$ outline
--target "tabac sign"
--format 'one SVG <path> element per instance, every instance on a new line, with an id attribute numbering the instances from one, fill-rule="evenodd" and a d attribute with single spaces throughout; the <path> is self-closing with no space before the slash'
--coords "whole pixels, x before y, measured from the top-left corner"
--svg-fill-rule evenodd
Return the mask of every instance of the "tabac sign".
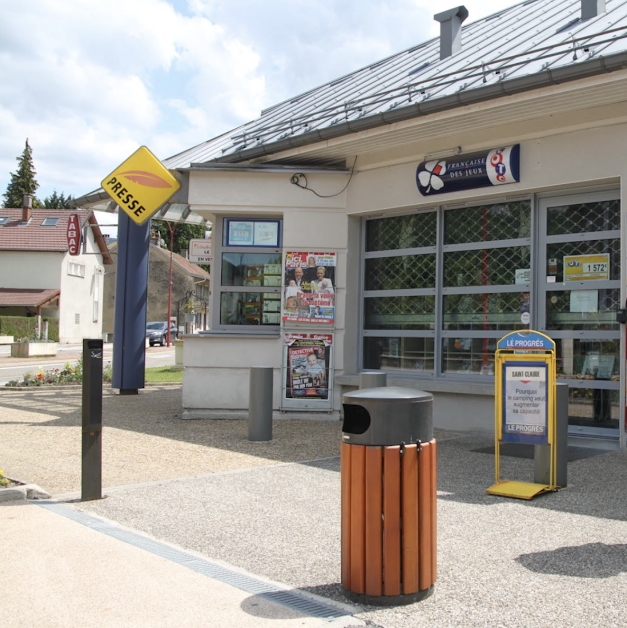
<path id="1" fill-rule="evenodd" d="M 155 156 L 151 152 L 147 147 L 141 147 L 100 183 L 102 187 L 111 197 L 129 216 L 137 224 L 142 224 L 148 219 L 180 188 L 180 184 Z"/>
<path id="2" fill-rule="evenodd" d="M 460 191 L 470 189 L 514 183 L 519 181 L 519 161 L 520 145 L 516 144 L 511 146 L 451 157 L 444 159 L 423 162 L 417 167 L 416 180 L 419 191 L 424 196 Z"/>
<path id="3" fill-rule="evenodd" d="M 80 254 L 81 235 L 80 228 L 79 218 L 77 214 L 74 213 L 69 215 L 68 220 L 67 234 L 68 246 L 68 251 L 71 256 L 76 256 Z"/>

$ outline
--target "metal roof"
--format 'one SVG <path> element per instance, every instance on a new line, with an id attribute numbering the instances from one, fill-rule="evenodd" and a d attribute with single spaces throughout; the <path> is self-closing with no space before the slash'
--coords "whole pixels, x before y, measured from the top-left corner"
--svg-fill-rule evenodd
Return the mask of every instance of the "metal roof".
<path id="1" fill-rule="evenodd" d="M 259 118 L 221 136 L 198 145 L 168 159 L 163 163 L 171 170 L 205 162 L 240 162 L 394 122 L 423 116 L 430 113 L 562 82 L 627 68 L 627 0 L 607 0 L 605 12 L 593 18 L 581 20 L 581 0 L 529 0 L 462 27 L 462 51 L 445 59 L 440 60 L 439 37 L 430 40 L 278 104 L 262 112 Z"/>

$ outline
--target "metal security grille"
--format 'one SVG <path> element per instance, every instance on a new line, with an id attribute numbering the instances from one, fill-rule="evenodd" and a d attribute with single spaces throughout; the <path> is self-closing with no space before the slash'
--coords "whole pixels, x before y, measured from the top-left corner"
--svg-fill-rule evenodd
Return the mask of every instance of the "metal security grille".
<path id="1" fill-rule="evenodd" d="M 436 211 L 417 214 L 399 216 L 369 221 L 366 228 L 366 252 L 376 251 L 394 250 L 434 246 L 436 242 Z"/>
<path id="2" fill-rule="evenodd" d="M 530 246 L 521 246 L 478 250 L 469 250 L 447 253 L 444 257 L 444 283 L 445 287 L 511 285 L 516 283 L 516 270 L 530 269 Z"/>
<path id="3" fill-rule="evenodd" d="M 618 230 L 620 226 L 620 204 L 618 200 L 606 201 L 551 207 L 547 211 L 547 236 L 556 235 Z"/>
<path id="4" fill-rule="evenodd" d="M 581 312 L 571 313 L 572 307 L 572 296 L 571 291 L 552 291 L 547 293 L 547 300 L 546 323 L 547 329 L 600 331 L 619 330 L 619 324 L 616 320 L 616 311 L 620 306 L 620 289 L 596 289 L 595 294 L 597 310 L 589 313 Z"/>
<path id="5" fill-rule="evenodd" d="M 436 257 L 434 253 L 424 255 L 405 255 L 394 257 L 385 257 L 366 259 L 365 290 L 396 290 L 422 288 L 431 288 L 435 287 L 436 265 Z"/>
<path id="6" fill-rule="evenodd" d="M 445 244 L 459 244 L 476 242 L 505 240 L 530 237 L 531 229 L 531 214 L 529 201 L 512 202 L 457 209 L 445 211 Z"/>

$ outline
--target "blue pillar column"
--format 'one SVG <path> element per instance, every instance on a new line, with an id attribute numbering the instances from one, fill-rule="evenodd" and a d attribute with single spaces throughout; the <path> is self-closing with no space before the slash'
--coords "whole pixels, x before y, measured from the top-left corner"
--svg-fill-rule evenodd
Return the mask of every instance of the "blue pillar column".
<path id="1" fill-rule="evenodd" d="M 150 228 L 150 219 L 141 225 L 135 224 L 124 211 L 118 209 L 118 253 L 115 301 L 115 321 L 113 351 L 113 370 L 112 387 L 120 390 L 120 394 L 137 394 L 139 388 L 145 387 L 145 346 Z"/>

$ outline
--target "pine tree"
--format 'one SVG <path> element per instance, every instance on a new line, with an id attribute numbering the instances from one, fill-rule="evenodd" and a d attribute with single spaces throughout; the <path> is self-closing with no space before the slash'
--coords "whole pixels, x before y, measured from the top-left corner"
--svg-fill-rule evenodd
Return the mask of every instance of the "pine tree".
<path id="1" fill-rule="evenodd" d="M 70 204 L 69 204 L 72 199 L 72 195 L 65 196 L 63 192 L 59 195 L 57 193 L 55 189 L 52 194 L 48 197 L 44 198 L 43 204 L 44 208 L 57 209 L 71 209 Z"/>
<path id="2" fill-rule="evenodd" d="M 33 162 L 32 155 L 32 149 L 29 144 L 28 139 L 26 139 L 25 147 L 21 156 L 16 158 L 19 164 L 16 174 L 11 173 L 11 180 L 4 195 L 4 207 L 9 208 L 20 208 L 23 204 L 23 198 L 25 194 L 29 194 L 33 195 L 32 206 L 38 208 L 42 205 L 34 195 L 39 185 L 35 178 L 36 173 Z"/>

